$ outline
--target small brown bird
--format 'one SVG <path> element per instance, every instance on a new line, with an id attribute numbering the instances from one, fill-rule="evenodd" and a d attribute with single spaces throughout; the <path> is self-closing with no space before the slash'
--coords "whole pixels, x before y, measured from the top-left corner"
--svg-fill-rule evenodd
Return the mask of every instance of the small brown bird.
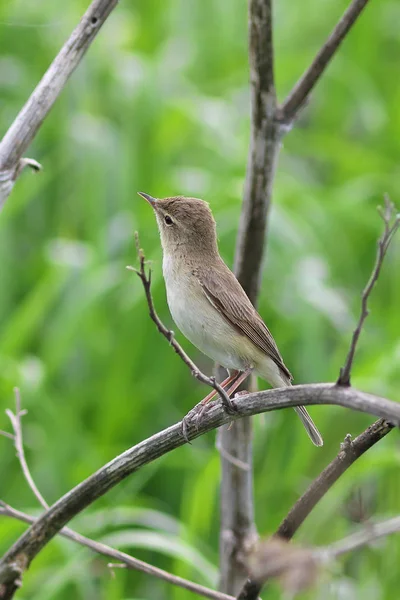
<path id="1" fill-rule="evenodd" d="M 199 349 L 230 372 L 230 377 L 221 384 L 226 387 L 231 384 L 227 392 L 230 396 L 252 370 L 274 388 L 291 386 L 292 376 L 284 363 L 273 337 L 236 278 L 220 257 L 217 242 L 216 224 L 208 204 L 202 200 L 194 198 L 176 197 L 156 199 L 140 191 L 139 195 L 146 199 L 154 209 L 160 234 L 163 251 L 163 273 L 166 285 L 168 304 L 174 321 L 184 335 Z M 318 446 L 323 446 L 323 440 L 307 411 L 302 405 L 295 409 L 313 443 Z"/>

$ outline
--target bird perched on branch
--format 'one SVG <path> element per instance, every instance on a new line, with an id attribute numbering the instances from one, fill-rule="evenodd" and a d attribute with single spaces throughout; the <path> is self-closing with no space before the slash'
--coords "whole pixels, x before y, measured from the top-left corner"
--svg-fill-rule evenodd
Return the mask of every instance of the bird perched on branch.
<path id="1" fill-rule="evenodd" d="M 284 363 L 273 337 L 236 278 L 219 255 L 215 220 L 207 203 L 197 198 L 175 197 L 159 199 L 140 192 L 154 210 L 160 234 L 163 251 L 163 271 L 166 287 L 168 304 L 174 321 L 181 331 L 198 349 L 228 370 L 230 376 L 221 384 L 230 396 L 252 371 L 275 388 L 291 386 L 292 376 Z M 306 409 L 301 406 L 294 407 L 314 445 L 323 446 L 323 440 Z M 207 403 L 216 393 L 212 392 L 202 402 Z"/>

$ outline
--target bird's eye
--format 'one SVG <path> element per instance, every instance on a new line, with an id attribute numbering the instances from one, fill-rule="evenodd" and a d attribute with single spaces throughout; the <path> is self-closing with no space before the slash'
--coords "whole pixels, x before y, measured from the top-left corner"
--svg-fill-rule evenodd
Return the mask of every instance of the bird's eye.
<path id="1" fill-rule="evenodd" d="M 172 225 L 173 224 L 173 220 L 172 219 L 169 215 L 165 215 L 164 219 L 166 224 L 168 225 Z"/>

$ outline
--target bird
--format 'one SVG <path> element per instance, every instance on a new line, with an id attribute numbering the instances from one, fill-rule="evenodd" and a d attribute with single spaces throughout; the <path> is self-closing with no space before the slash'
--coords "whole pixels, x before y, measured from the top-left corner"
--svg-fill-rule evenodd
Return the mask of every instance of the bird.
<path id="1" fill-rule="evenodd" d="M 184 336 L 203 353 L 228 370 L 229 376 L 221 385 L 226 389 L 229 397 L 252 371 L 273 388 L 292 386 L 292 376 L 285 364 L 272 335 L 234 274 L 221 258 L 218 247 L 216 223 L 208 203 L 201 199 L 182 196 L 155 198 L 143 192 L 137 192 L 153 207 L 159 231 L 163 253 L 162 267 L 166 288 L 168 306 L 174 321 Z M 317 446 L 323 446 L 322 437 L 304 406 L 294 407 L 313 443 Z M 201 402 L 206 403 L 216 392 L 212 392 Z"/>

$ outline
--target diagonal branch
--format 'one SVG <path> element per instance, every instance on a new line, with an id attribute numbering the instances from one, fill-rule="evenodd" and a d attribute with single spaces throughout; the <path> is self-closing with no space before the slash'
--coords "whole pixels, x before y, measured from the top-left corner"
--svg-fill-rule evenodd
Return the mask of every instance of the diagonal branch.
<path id="1" fill-rule="evenodd" d="M 145 266 L 146 262 L 144 253 L 140 246 L 139 237 L 137 232 L 135 232 L 135 239 L 137 252 L 139 259 L 139 269 L 127 265 L 127 269 L 136 273 L 142 281 L 149 310 L 149 314 L 156 326 L 158 330 L 168 341 L 174 350 L 191 371 L 192 375 L 201 382 L 213 388 L 220 396 L 223 405 L 229 413 L 234 413 L 234 409 L 230 399 L 225 391 L 219 384 L 214 377 L 208 377 L 197 367 L 180 345 L 174 338 L 174 332 L 165 327 L 156 312 L 151 292 L 151 269 L 147 274 Z"/>
<path id="2" fill-rule="evenodd" d="M 400 225 L 400 213 L 393 216 L 394 210 L 394 205 L 387 196 L 384 197 L 385 205 L 384 209 L 378 209 L 384 223 L 384 231 L 378 241 L 377 253 L 374 267 L 369 280 L 362 294 L 361 309 L 359 320 L 353 334 L 349 350 L 344 367 L 341 368 L 337 384 L 346 386 L 350 386 L 350 376 L 356 348 L 364 322 L 369 313 L 368 306 L 368 300 L 374 286 L 377 282 L 386 253 L 393 237 Z"/>
<path id="3" fill-rule="evenodd" d="M 11 192 L 16 179 L 25 166 L 29 166 L 35 170 L 39 170 L 41 165 L 32 159 L 22 159 L 23 154 L 35 136 L 54 103 L 64 87 L 68 79 L 78 65 L 110 13 L 118 3 L 118 0 L 93 0 L 83 17 L 54 60 L 0 143 L 0 209 Z"/>
<path id="4" fill-rule="evenodd" d="M 275 535 L 290 540 L 306 518 L 317 504 L 346 470 L 369 449 L 383 438 L 393 429 L 394 425 L 383 419 L 379 419 L 352 441 L 350 435 L 346 436 L 339 453 L 333 460 L 310 485 L 306 491 L 296 502 L 278 528 Z"/>
<path id="5" fill-rule="evenodd" d="M 40 516 L 37 520 L 14 544 L 0 560 L 0 596 L 2 600 L 12 598 L 21 577 L 33 559 L 50 540 L 75 516 L 128 476 L 142 467 L 185 443 L 181 421 L 143 441 L 111 461 L 65 495 Z M 396 424 L 400 423 L 400 404 L 350 388 L 331 384 L 315 384 L 268 390 L 235 397 L 236 415 L 228 415 L 220 402 L 212 402 L 199 423 L 196 415 L 188 415 L 187 424 L 187 436 L 190 441 L 203 434 L 236 419 L 274 410 L 301 405 L 324 404 L 338 405 L 373 414 Z"/>
<path id="6" fill-rule="evenodd" d="M 307 100 L 310 93 L 319 80 L 344 39 L 358 18 L 368 2 L 368 0 L 353 0 L 349 6 L 325 43 L 319 51 L 311 64 L 294 87 L 278 110 L 277 116 L 281 123 L 290 124 L 295 118 Z"/>
<path id="7" fill-rule="evenodd" d="M 289 541 L 316 505 L 346 470 L 369 449 L 384 437 L 393 429 L 393 425 L 384 419 L 379 419 L 352 441 L 350 436 L 346 436 L 339 453 L 333 460 L 310 485 L 304 494 L 299 498 L 275 532 L 274 537 Z M 238 596 L 238 600 L 256 600 L 267 580 L 265 577 L 262 583 L 257 579 L 250 578 L 246 582 Z"/>

